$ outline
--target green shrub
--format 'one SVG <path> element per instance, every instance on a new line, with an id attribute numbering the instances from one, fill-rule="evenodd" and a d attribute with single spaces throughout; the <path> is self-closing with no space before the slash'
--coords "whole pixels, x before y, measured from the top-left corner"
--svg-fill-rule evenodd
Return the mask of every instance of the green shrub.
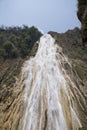
<path id="1" fill-rule="evenodd" d="M 4 46 L 4 48 L 7 52 L 11 51 L 14 47 L 14 46 L 10 41 L 6 41 L 3 46 Z"/>

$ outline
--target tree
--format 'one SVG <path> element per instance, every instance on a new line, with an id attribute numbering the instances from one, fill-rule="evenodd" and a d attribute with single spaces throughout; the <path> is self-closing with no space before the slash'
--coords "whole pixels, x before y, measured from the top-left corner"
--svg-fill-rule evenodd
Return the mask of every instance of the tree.
<path id="1" fill-rule="evenodd" d="M 6 58 L 7 56 L 5 49 L 1 48 L 0 49 L 0 59 L 1 57 Z"/>
<path id="2" fill-rule="evenodd" d="M 16 48 L 12 43 L 13 42 L 7 41 L 4 43 L 4 48 L 7 54 L 7 58 L 14 58 L 18 57 L 18 52 Z"/>
<path id="3" fill-rule="evenodd" d="M 29 27 L 24 25 L 23 27 L 1 27 L 0 30 L 0 50 L 1 48 L 0 53 L 0 58 L 2 55 L 3 59 L 4 57 L 9 58 L 16 58 L 20 56 L 21 57 L 25 57 L 29 55 L 30 53 L 30 49 L 31 51 L 35 43 L 40 37 L 42 35 L 40 31 L 35 27 L 33 26 L 29 28 Z"/>

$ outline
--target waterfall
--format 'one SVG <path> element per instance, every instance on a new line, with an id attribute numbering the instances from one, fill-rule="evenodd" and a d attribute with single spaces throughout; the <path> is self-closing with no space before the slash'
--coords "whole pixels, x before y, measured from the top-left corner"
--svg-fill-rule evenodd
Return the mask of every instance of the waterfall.
<path id="1" fill-rule="evenodd" d="M 38 41 L 39 46 L 38 49 L 36 56 L 32 58 L 32 57 L 27 61 L 25 62 L 24 67 L 24 82 L 25 86 L 24 103 L 25 108 L 24 112 L 23 121 L 23 125 L 22 130 L 79 130 L 79 129 L 81 126 L 81 124 L 76 112 L 75 111 L 72 106 L 70 95 L 69 83 L 72 85 L 70 86 L 74 86 L 74 84 L 71 80 L 69 76 L 67 74 L 63 66 L 64 62 L 66 62 L 69 64 L 67 57 L 62 53 L 62 49 L 57 45 L 55 44 L 55 40 L 48 34 L 41 36 L 39 43 Z M 73 95 L 72 92 L 71 95 Z"/>

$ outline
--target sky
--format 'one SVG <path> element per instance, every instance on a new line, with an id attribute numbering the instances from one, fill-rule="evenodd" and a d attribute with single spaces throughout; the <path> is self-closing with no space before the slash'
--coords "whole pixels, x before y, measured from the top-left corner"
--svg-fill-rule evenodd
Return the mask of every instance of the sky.
<path id="1" fill-rule="evenodd" d="M 68 29 L 72 29 L 76 27 L 80 27 L 81 26 L 79 21 L 77 17 L 77 0 L 0 0 L 0 27 L 1 25 L 8 26 L 19 26 L 26 25 L 30 27 L 31 26 L 35 26 L 37 27 L 45 33 L 47 33 L 49 31 L 55 31 L 61 33 L 67 31 Z"/>

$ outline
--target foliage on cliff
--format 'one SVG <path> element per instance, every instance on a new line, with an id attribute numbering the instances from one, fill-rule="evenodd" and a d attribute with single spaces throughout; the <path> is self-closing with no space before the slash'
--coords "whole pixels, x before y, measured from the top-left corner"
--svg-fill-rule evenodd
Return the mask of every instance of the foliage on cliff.
<path id="1" fill-rule="evenodd" d="M 87 44 L 87 0 L 78 0 L 78 10 L 77 15 L 82 24 L 81 31 L 83 43 L 83 46 L 86 46 Z"/>
<path id="2" fill-rule="evenodd" d="M 78 4 L 79 6 L 82 5 L 86 5 L 87 4 L 87 0 L 78 0 Z"/>
<path id="3" fill-rule="evenodd" d="M 29 28 L 28 26 L 25 26 L 21 27 L 0 27 L 0 59 L 1 57 L 5 59 L 11 58 L 24 57 L 26 57 L 28 54 L 29 56 L 29 54 L 33 47 L 35 42 L 39 39 L 42 34 L 41 33 L 38 29 L 33 26 Z"/>

